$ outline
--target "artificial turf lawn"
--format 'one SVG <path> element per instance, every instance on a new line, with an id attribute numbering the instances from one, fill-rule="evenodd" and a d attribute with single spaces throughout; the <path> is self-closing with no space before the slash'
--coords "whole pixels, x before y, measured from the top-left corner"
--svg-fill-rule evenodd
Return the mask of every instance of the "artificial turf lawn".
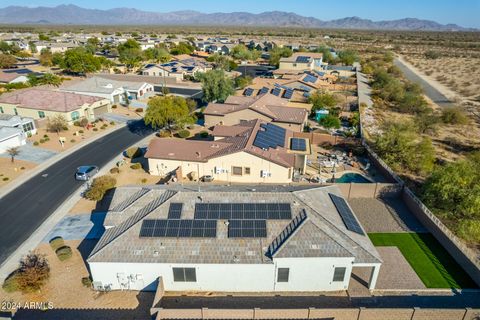
<path id="1" fill-rule="evenodd" d="M 427 233 L 370 233 L 368 234 L 374 246 L 394 246 L 398 248 L 420 278 L 427 288 L 475 288 L 477 287 L 473 281 L 431 234 Z"/>

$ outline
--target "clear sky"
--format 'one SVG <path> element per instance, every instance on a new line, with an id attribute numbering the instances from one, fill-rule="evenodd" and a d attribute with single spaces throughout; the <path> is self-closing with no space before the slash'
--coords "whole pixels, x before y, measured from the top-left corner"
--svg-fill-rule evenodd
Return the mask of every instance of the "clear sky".
<path id="1" fill-rule="evenodd" d="M 454 23 L 462 26 L 480 28 L 480 0 L 343 0 L 339 1 L 335 0 L 328 1 L 316 0 L 239 0 L 235 1 L 227 0 L 179 0 L 175 1 L 159 0 L 140 0 L 136 1 L 118 0 L 0 0 L 0 7 L 5 7 L 10 5 L 33 6 L 54 6 L 62 4 L 74 4 L 86 8 L 107 9 L 121 7 L 133 7 L 140 10 L 160 12 L 166 12 L 182 10 L 194 10 L 208 13 L 215 12 L 226 12 L 243 11 L 255 13 L 278 10 L 297 13 L 301 15 L 314 17 L 324 20 L 328 20 L 353 16 L 375 20 L 389 20 L 409 17 L 432 20 L 445 24 Z"/>

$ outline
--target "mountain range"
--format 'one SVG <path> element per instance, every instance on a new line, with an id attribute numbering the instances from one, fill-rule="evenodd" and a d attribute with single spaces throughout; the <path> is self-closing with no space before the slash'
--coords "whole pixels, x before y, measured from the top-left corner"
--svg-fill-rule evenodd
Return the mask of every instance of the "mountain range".
<path id="1" fill-rule="evenodd" d="M 383 21 L 374 21 L 357 17 L 350 17 L 327 21 L 323 21 L 313 17 L 307 17 L 288 12 L 274 11 L 260 13 L 256 14 L 245 12 L 219 13 L 203 13 L 195 11 L 178 11 L 166 13 L 143 11 L 131 8 L 116 8 L 107 10 L 91 9 L 82 8 L 74 5 L 61 5 L 54 7 L 37 7 L 11 6 L 0 9 L 0 24 L 59 24 L 82 25 L 186 25 L 209 26 L 239 26 L 282 27 L 324 28 L 347 29 L 388 30 L 460 31 L 473 31 L 474 29 L 461 27 L 455 24 L 441 24 L 434 21 L 411 18 Z"/>

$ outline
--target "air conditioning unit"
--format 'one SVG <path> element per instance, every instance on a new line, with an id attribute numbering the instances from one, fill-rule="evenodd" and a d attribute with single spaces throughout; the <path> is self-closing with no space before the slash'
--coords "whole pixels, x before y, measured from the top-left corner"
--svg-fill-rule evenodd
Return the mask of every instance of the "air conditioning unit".
<path id="1" fill-rule="evenodd" d="M 262 170 L 261 172 L 261 176 L 262 178 L 271 177 L 271 173 L 265 170 Z"/>
<path id="2" fill-rule="evenodd" d="M 220 174 L 228 172 L 226 170 L 226 169 L 221 168 L 219 167 L 215 167 L 215 174 Z"/>

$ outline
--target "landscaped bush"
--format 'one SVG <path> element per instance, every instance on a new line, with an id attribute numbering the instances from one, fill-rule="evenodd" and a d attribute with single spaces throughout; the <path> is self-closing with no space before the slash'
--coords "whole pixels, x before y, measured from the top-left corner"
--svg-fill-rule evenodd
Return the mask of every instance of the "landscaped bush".
<path id="1" fill-rule="evenodd" d="M 78 132 L 81 134 L 85 133 L 84 132 L 84 130 L 79 130 Z"/>
<path id="2" fill-rule="evenodd" d="M 71 143 L 75 143 L 77 141 L 75 139 L 71 139 L 70 141 Z"/>
<path id="3" fill-rule="evenodd" d="M 181 131 L 177 132 L 177 136 L 181 138 L 186 138 L 190 136 L 190 131 L 186 130 L 179 130 Z"/>
<path id="4" fill-rule="evenodd" d="M 49 243 L 52 249 L 52 250 L 56 251 L 59 248 L 64 246 L 64 239 L 62 237 L 58 236 L 59 237 L 55 237 L 50 240 Z"/>
<path id="5" fill-rule="evenodd" d="M 136 170 L 143 168 L 141 167 L 143 166 L 139 163 L 135 163 L 131 165 L 130 168 Z"/>
<path id="6" fill-rule="evenodd" d="M 94 179 L 92 184 L 88 191 L 85 193 L 85 197 L 90 200 L 97 201 L 101 200 L 107 191 L 114 188 L 116 184 L 116 179 L 113 177 L 109 175 L 105 175 Z"/>
<path id="7" fill-rule="evenodd" d="M 26 168 L 22 166 L 20 169 L 23 170 L 27 169 Z"/>
<path id="8" fill-rule="evenodd" d="M 201 131 L 199 134 L 200 137 L 203 138 L 207 138 L 209 137 L 209 133 L 206 131 Z"/>
<path id="9" fill-rule="evenodd" d="M 473 243 L 480 243 L 480 220 L 467 219 L 460 221 L 458 228 L 458 235 L 462 238 L 468 242 Z"/>
<path id="10" fill-rule="evenodd" d="M 44 255 L 41 255 L 34 252 L 31 252 L 24 257 L 23 257 L 17 270 L 10 274 L 1 287 L 7 292 L 20 291 L 23 293 L 28 293 L 38 291 L 45 284 L 49 277 L 50 273 L 50 268 L 47 260 Z"/>
<path id="11" fill-rule="evenodd" d="M 39 142 L 38 141 L 34 141 L 33 144 L 34 146 L 38 146 L 39 144 Z"/>
<path id="12" fill-rule="evenodd" d="M 461 108 L 457 107 L 445 107 L 447 108 L 442 108 L 441 118 L 442 122 L 446 124 L 457 125 L 464 125 L 468 123 L 468 119 L 465 113 Z"/>
<path id="13" fill-rule="evenodd" d="M 133 159 L 138 157 L 142 155 L 142 152 L 140 148 L 136 147 L 130 147 L 132 148 L 128 148 L 125 153 L 128 158 Z"/>
<path id="14" fill-rule="evenodd" d="M 6 181 L 10 180 L 9 179 L 8 177 L 5 177 L 1 180 Z"/>
<path id="15" fill-rule="evenodd" d="M 83 286 L 90 288 L 92 285 L 92 279 L 89 277 L 82 277 L 81 281 Z"/>
<path id="16" fill-rule="evenodd" d="M 98 128 L 93 127 L 95 128 L 91 129 L 96 132 L 97 130 L 98 132 Z"/>
<path id="17" fill-rule="evenodd" d="M 116 122 L 112 121 L 111 120 L 110 125 L 115 125 L 115 123 Z"/>
<path id="18" fill-rule="evenodd" d="M 119 168 L 115 167 L 114 167 L 110 169 L 110 173 L 113 174 L 118 174 L 120 172 Z"/>
<path id="19" fill-rule="evenodd" d="M 44 133 L 43 138 L 49 138 L 49 137 L 46 133 L 45 135 Z"/>
<path id="20" fill-rule="evenodd" d="M 80 125 L 80 121 L 76 120 L 78 121 L 74 121 L 73 125 L 79 127 Z"/>
<path id="21" fill-rule="evenodd" d="M 117 105 L 112 105 L 112 109 L 116 109 L 117 107 Z"/>
<path id="22" fill-rule="evenodd" d="M 146 178 L 142 178 L 141 181 L 143 183 L 147 183 L 147 179 Z"/>
<path id="23" fill-rule="evenodd" d="M 60 261 L 64 261 L 72 257 L 72 251 L 70 247 L 68 246 L 63 246 L 59 248 L 55 251 L 55 252 Z"/>
<path id="24" fill-rule="evenodd" d="M 136 112 L 140 113 L 144 111 L 144 109 L 142 108 L 136 108 L 135 111 Z"/>
<path id="25" fill-rule="evenodd" d="M 156 135 L 161 138 L 171 137 L 169 136 L 171 136 L 171 132 L 168 130 L 160 130 Z"/>

